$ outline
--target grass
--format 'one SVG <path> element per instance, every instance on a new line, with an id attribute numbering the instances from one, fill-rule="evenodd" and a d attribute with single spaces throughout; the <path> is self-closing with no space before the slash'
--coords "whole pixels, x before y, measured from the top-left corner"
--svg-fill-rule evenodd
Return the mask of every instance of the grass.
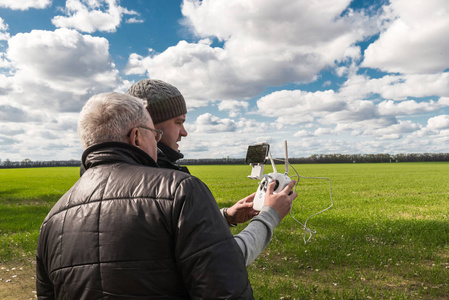
<path id="1" fill-rule="evenodd" d="M 449 163 L 389 163 L 385 164 L 350 164 L 296 165 L 298 171 L 301 176 L 329 177 L 332 182 L 334 205 L 332 209 L 309 220 L 308 226 L 317 231 L 306 245 L 303 240 L 304 232 L 299 224 L 287 216 L 276 230 L 272 241 L 262 254 L 249 268 L 249 272 L 256 299 L 417 299 L 446 299 L 449 294 L 448 276 L 449 272 Z M 214 167 L 195 167 L 189 168 L 210 186 L 219 203 L 228 205 L 256 190 L 257 182 L 242 178 L 250 172 L 249 167 L 224 166 L 221 172 L 213 172 Z M 325 208 L 330 204 L 328 180 L 300 179 L 297 187 L 298 197 L 294 202 L 292 213 L 295 218 L 304 222 L 308 216 Z M 232 230 L 236 233 L 243 229 L 244 224 Z"/>
<path id="2" fill-rule="evenodd" d="M 303 239 L 305 233 L 300 225 L 287 216 L 277 228 L 270 244 L 248 270 L 256 299 L 447 299 L 449 292 L 449 163 L 386 163 L 382 164 L 335 164 L 295 165 L 300 175 L 305 176 L 329 177 L 332 181 L 334 208 L 309 220 L 308 227 L 317 231 L 306 245 Z M 79 177 L 78 168 L 43 168 L 39 169 L 16 169 L 0 170 L 0 264 L 10 264 L 17 261 L 33 260 L 40 223 L 52 205 Z M 256 190 L 258 182 L 245 177 L 250 174 L 250 166 L 188 166 L 192 174 L 200 178 L 208 185 L 221 207 L 230 205 Z M 303 223 L 308 216 L 330 206 L 329 181 L 300 178 L 297 186 L 298 198 L 293 202 L 292 215 Z M 235 234 L 244 229 L 243 224 L 231 229 Z M 266 172 L 270 172 L 271 167 L 266 165 Z M 4 281 L 0 281 L 0 296 L 2 292 L 1 287 Z"/>
<path id="3" fill-rule="evenodd" d="M 53 205 L 71 186 L 79 177 L 79 168 L 68 168 L 62 167 L 60 168 L 0 169 L 0 262 L 8 261 L 13 258 L 26 257 L 34 257 L 40 225 Z"/>

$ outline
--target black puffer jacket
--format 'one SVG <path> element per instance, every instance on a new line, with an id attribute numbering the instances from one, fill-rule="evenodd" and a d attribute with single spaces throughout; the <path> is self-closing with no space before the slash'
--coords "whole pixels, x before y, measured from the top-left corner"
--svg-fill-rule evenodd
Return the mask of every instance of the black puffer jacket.
<path id="1" fill-rule="evenodd" d="M 161 142 L 158 142 L 158 165 L 162 168 L 172 169 L 182 171 L 186 173 L 190 174 L 190 172 L 186 166 L 181 166 L 176 163 L 176 161 L 184 157 L 184 155 Z"/>
<path id="2" fill-rule="evenodd" d="M 53 207 L 41 226 L 37 252 L 37 291 L 39 299 L 232 299 L 253 299 L 252 293 L 242 253 L 229 230 L 209 189 L 197 178 L 182 172 L 158 168 L 154 161 L 140 149 L 124 143 L 107 143 L 88 148 L 82 157 L 86 171 L 70 190 Z"/>

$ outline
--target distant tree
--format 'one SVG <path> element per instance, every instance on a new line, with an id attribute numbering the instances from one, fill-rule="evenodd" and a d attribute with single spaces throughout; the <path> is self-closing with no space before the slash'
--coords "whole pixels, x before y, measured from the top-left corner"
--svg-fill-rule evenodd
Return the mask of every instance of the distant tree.
<path id="1" fill-rule="evenodd" d="M 27 166 L 31 165 L 32 161 L 28 158 L 26 158 L 22 160 L 21 165 L 23 166 Z"/>

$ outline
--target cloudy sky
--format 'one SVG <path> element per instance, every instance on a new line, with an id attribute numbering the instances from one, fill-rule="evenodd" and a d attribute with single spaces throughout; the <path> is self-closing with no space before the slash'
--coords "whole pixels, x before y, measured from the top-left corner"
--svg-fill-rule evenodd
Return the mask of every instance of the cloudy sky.
<path id="1" fill-rule="evenodd" d="M 301 157 L 324 153 L 360 154 L 379 153 L 449 152 L 449 0 L 399 0 L 381 1 L 359 0 L 186 0 L 182 1 L 138 0 L 0 0 L 0 159 L 14 161 L 80 159 L 82 149 L 77 134 L 78 113 L 88 98 L 97 93 L 112 91 L 125 92 L 129 86 L 143 78 L 161 79 L 174 85 L 183 93 L 188 105 L 187 126 L 189 136 L 179 144 L 186 158 L 244 157 L 249 144 L 264 141 L 271 143 L 273 156 L 282 156 L 282 140 L 288 139 L 290 156 Z"/>

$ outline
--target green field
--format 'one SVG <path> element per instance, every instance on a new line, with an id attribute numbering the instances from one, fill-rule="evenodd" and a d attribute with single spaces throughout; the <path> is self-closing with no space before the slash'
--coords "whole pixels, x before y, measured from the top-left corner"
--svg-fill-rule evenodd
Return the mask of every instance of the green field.
<path id="1" fill-rule="evenodd" d="M 449 292 L 449 163 L 388 163 L 382 164 L 323 164 L 295 165 L 300 175 L 331 178 L 334 208 L 310 219 L 307 226 L 316 231 L 307 245 L 303 241 L 304 230 L 288 215 L 277 228 L 270 244 L 261 255 L 248 269 L 256 300 L 257 299 L 448 299 Z M 0 273 L 0 298 L 19 299 L 13 296 L 14 287 L 19 296 L 25 285 L 15 284 L 15 277 L 8 283 L 1 277 L 8 278 L 6 270 L 15 264 L 25 266 L 32 265 L 40 224 L 55 201 L 78 179 L 79 168 L 38 168 L 34 169 L 0 169 L 0 263 L 3 269 Z M 228 206 L 256 190 L 258 182 L 245 177 L 250 174 L 250 166 L 190 166 L 191 173 L 204 181 L 210 188 L 220 207 Z M 294 202 L 292 213 L 295 218 L 303 222 L 306 218 L 330 205 L 329 181 L 300 178 L 297 188 L 298 197 Z M 244 228 L 244 224 L 231 229 L 236 234 Z M 271 170 L 267 165 L 266 172 Z"/>

